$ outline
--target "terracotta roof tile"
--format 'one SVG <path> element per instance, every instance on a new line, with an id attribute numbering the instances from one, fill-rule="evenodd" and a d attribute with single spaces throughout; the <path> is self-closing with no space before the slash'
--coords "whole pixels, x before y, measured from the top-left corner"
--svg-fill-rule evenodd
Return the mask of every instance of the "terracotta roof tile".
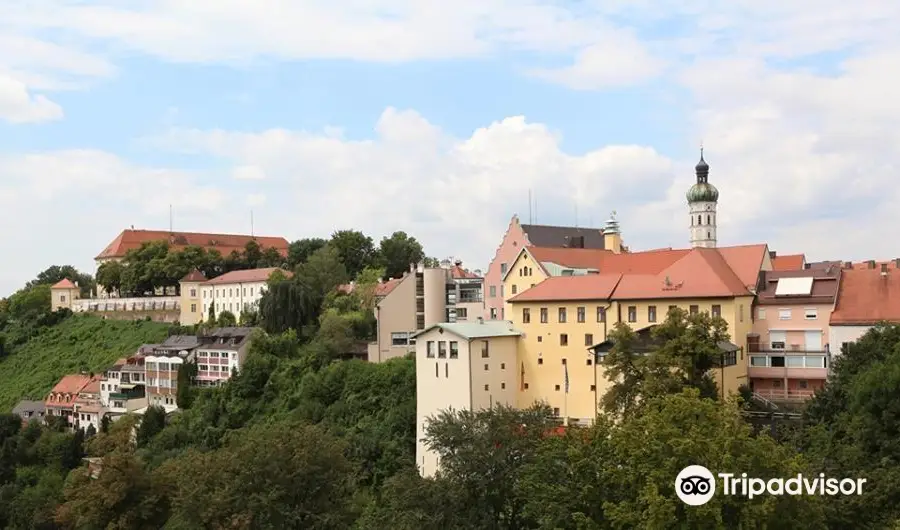
<path id="1" fill-rule="evenodd" d="M 205 275 L 200 271 L 195 269 L 188 274 L 183 278 L 182 277 L 181 282 L 205 282 L 207 279 Z"/>
<path id="2" fill-rule="evenodd" d="M 267 281 L 274 271 L 280 271 L 288 278 L 292 277 L 292 272 L 275 267 L 265 268 L 241 270 L 229 272 L 205 282 L 204 285 L 215 285 Z"/>
<path id="3" fill-rule="evenodd" d="M 64 393 L 75 394 L 79 392 L 92 381 L 91 376 L 80 374 L 64 375 L 53 388 L 51 392 L 54 393 Z"/>
<path id="4" fill-rule="evenodd" d="M 509 299 L 510 302 L 521 302 L 553 300 L 600 300 L 609 299 L 622 277 L 620 274 L 591 274 L 582 276 L 562 276 L 550 277 L 521 293 Z"/>
<path id="5" fill-rule="evenodd" d="M 751 245 L 745 245 L 726 247 L 720 247 L 717 249 L 725 260 L 728 265 L 734 272 L 747 289 L 755 289 L 759 279 L 759 273 L 762 267 L 764 260 L 768 253 L 768 246 L 765 244 L 753 244 Z"/>
<path id="6" fill-rule="evenodd" d="M 481 277 L 472 272 L 467 270 L 462 267 L 458 265 L 453 265 L 450 270 L 451 277 L 454 279 L 477 279 Z"/>
<path id="7" fill-rule="evenodd" d="M 77 288 L 73 282 L 66 278 L 64 278 L 52 286 L 51 289 L 73 289 Z"/>
<path id="8" fill-rule="evenodd" d="M 900 322 L 900 274 L 897 269 L 889 270 L 886 276 L 882 276 L 880 267 L 876 269 L 856 270 L 842 270 L 835 310 L 832 312 L 830 321 L 831 325 L 873 325 L 880 321 Z"/>
<path id="9" fill-rule="evenodd" d="M 382 283 L 377 286 L 375 290 L 375 295 L 379 297 L 387 296 L 389 294 L 402 282 L 404 278 L 395 278 Z"/>
<path id="10" fill-rule="evenodd" d="M 794 255 L 776 255 L 772 260 L 772 266 L 774 271 L 780 271 L 803 270 L 805 263 L 805 256 L 802 254 L 798 254 Z"/>
<path id="11" fill-rule="evenodd" d="M 638 274 L 657 274 L 690 253 L 689 249 L 667 249 L 652 251 L 616 254 L 612 252 L 602 255 L 599 265 L 599 270 L 603 273 Z"/>
<path id="12" fill-rule="evenodd" d="M 218 250 L 223 256 L 227 256 L 233 251 L 243 251 L 247 243 L 254 239 L 263 248 L 276 248 L 283 256 L 287 255 L 288 241 L 282 237 L 240 235 L 236 234 L 217 234 L 182 232 L 173 232 L 161 230 L 143 230 L 125 229 L 94 259 L 119 258 L 124 257 L 129 250 L 138 249 L 144 242 L 163 241 L 169 241 L 172 248 L 177 249 L 195 245 L 211 250 Z"/>

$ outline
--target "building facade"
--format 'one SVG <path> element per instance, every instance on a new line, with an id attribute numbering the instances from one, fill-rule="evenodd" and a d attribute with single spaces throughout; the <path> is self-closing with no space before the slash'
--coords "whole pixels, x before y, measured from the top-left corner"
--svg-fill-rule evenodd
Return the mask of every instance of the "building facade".
<path id="1" fill-rule="evenodd" d="M 830 341 L 834 355 L 839 355 L 842 349 L 850 346 L 878 323 L 883 322 L 895 324 L 900 323 L 900 270 L 885 262 L 878 264 L 872 262 L 864 268 L 845 269 L 841 271 L 841 279 L 836 302 L 830 318 Z"/>
<path id="2" fill-rule="evenodd" d="M 751 390 L 771 401 L 792 401 L 809 399 L 817 389 L 824 387 L 831 363 L 829 324 L 837 293 L 842 270 L 836 266 L 819 270 L 796 270 L 767 272 L 756 302 L 753 332 L 749 340 L 749 373 Z"/>
<path id="3" fill-rule="evenodd" d="M 262 268 L 256 269 L 233 271 L 203 282 L 198 282 L 199 276 L 191 274 L 182 281 L 182 298 L 187 288 L 187 299 L 189 306 L 182 306 L 182 322 L 199 322 L 217 318 L 224 310 L 232 313 L 239 321 L 244 313 L 258 311 L 259 303 L 267 288 L 269 279 L 277 272 L 287 277 L 293 276 L 291 272 L 278 268 Z"/>
<path id="4" fill-rule="evenodd" d="M 438 323 L 415 334 L 417 397 L 416 441 L 416 462 L 421 474 L 427 477 L 433 476 L 439 466 L 439 457 L 425 442 L 427 425 L 431 419 L 448 410 L 473 410 L 486 409 L 499 405 L 516 406 L 517 402 L 517 344 L 520 334 L 509 322 L 492 321 L 486 322 L 482 319 L 475 322 Z"/>

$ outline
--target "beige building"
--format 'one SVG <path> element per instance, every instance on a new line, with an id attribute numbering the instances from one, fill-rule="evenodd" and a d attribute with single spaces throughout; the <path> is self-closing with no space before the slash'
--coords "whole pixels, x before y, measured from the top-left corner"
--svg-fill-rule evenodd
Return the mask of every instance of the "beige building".
<path id="1" fill-rule="evenodd" d="M 439 465 L 438 455 L 427 447 L 424 441 L 426 428 L 430 419 L 447 410 L 476 410 L 489 408 L 501 404 L 515 407 L 517 392 L 515 385 L 517 378 L 517 346 L 521 333 L 513 328 L 511 322 L 478 320 L 474 322 L 437 323 L 413 335 L 415 340 L 417 395 L 416 446 L 416 462 L 421 474 L 426 477 L 433 476 Z"/>
<path id="2" fill-rule="evenodd" d="M 375 313 L 377 321 L 376 340 L 368 345 L 368 361 L 379 362 L 405 355 L 415 349 L 415 340 L 411 337 L 417 332 L 439 323 L 473 321 L 484 316 L 483 279 L 476 273 L 463 269 L 460 261 L 453 263 L 445 261 L 441 267 L 427 268 L 421 265 L 413 266 L 403 277 L 387 281 L 377 286 Z"/>
<path id="3" fill-rule="evenodd" d="M 194 271 L 181 280 L 180 304 L 181 310 L 180 324 L 192 325 L 208 319 L 211 313 L 214 319 L 223 311 L 231 312 L 239 321 L 243 312 L 254 312 L 258 310 L 259 303 L 267 287 L 268 281 L 274 272 L 279 271 L 286 277 L 290 277 L 293 273 L 279 268 L 261 268 L 229 272 L 208 281 L 200 271 Z"/>

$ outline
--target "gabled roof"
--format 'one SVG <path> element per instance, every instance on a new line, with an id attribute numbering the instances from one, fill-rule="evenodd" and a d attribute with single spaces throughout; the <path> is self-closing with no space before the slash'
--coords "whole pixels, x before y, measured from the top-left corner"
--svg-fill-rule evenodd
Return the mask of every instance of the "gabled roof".
<path id="1" fill-rule="evenodd" d="M 725 247 L 720 247 L 717 249 L 730 267 L 748 290 L 755 290 L 759 279 L 759 273 L 768 254 L 768 248 L 767 244 L 752 244 L 750 245 L 744 245 Z"/>
<path id="2" fill-rule="evenodd" d="M 478 279 L 482 277 L 456 264 L 450 267 L 450 274 L 451 278 L 456 279 Z"/>
<path id="3" fill-rule="evenodd" d="M 77 374 L 63 376 L 51 390 L 51 393 L 76 394 L 86 387 L 93 380 L 89 375 Z"/>
<path id="4" fill-rule="evenodd" d="M 561 226 L 535 225 L 533 224 L 521 224 L 521 228 L 525 234 L 529 245 L 541 247 L 564 247 L 568 245 L 571 237 L 584 237 L 584 248 L 599 249 L 605 248 L 603 231 L 598 228 L 581 228 Z"/>
<path id="5" fill-rule="evenodd" d="M 12 410 L 12 414 L 21 415 L 28 412 L 33 413 L 43 413 L 45 410 L 45 405 L 43 401 L 27 400 L 21 400 Z"/>
<path id="6" fill-rule="evenodd" d="M 513 336 L 520 336 L 521 332 L 513 328 L 511 321 L 482 321 L 470 322 L 442 323 L 435 324 L 413 335 L 413 337 L 421 335 L 434 329 L 439 328 L 459 336 L 466 339 Z"/>
<path id="7" fill-rule="evenodd" d="M 841 271 L 840 265 L 828 268 L 781 271 L 767 271 L 765 278 L 765 282 L 762 288 L 757 294 L 757 304 L 764 305 L 834 304 L 836 299 Z M 781 278 L 812 278 L 812 285 L 811 292 L 807 295 L 785 295 L 776 296 L 776 289 Z"/>
<path id="8" fill-rule="evenodd" d="M 382 283 L 378 284 L 375 289 L 375 297 L 384 297 L 390 294 L 396 287 L 400 285 L 405 278 L 405 277 L 401 278 L 397 278 L 391 279 Z"/>
<path id="9" fill-rule="evenodd" d="M 804 254 L 796 254 L 794 255 L 777 255 L 772 258 L 772 266 L 774 271 L 786 271 L 803 270 L 806 263 Z"/>
<path id="10" fill-rule="evenodd" d="M 830 325 L 873 325 L 881 321 L 900 323 L 900 271 L 888 269 L 884 277 L 880 269 L 868 269 L 864 270 L 842 270 L 836 305 L 830 319 Z"/>
<path id="11" fill-rule="evenodd" d="M 284 256 L 288 253 L 288 241 L 282 237 L 258 236 L 231 234 L 219 234 L 184 232 L 173 232 L 162 230 L 145 230 L 125 229 L 94 259 L 120 258 L 125 256 L 128 251 L 140 248 L 143 243 L 158 241 L 168 241 L 172 249 L 180 249 L 190 246 L 198 246 L 210 250 L 218 250 L 224 257 L 234 251 L 242 252 L 249 241 L 256 241 L 262 249 L 275 248 Z"/>
<path id="12" fill-rule="evenodd" d="M 52 286 L 51 285 L 51 289 L 74 289 L 78 287 L 68 278 L 64 278 Z"/>
<path id="13" fill-rule="evenodd" d="M 609 300 L 623 275 L 619 274 L 594 274 L 581 276 L 562 276 L 550 277 L 521 293 L 510 298 L 508 302 L 521 302 L 554 300 L 558 301 L 595 300 Z"/>
<path id="14" fill-rule="evenodd" d="M 294 273 L 277 267 L 270 267 L 268 268 L 263 268 L 242 270 L 232 271 L 207 281 L 202 285 L 216 285 L 255 282 L 266 282 L 275 271 L 280 271 L 286 278 L 290 278 Z"/>
<path id="15" fill-rule="evenodd" d="M 207 281 L 206 276 L 200 271 L 195 269 L 189 273 L 183 278 L 179 281 L 184 282 L 203 282 Z"/>

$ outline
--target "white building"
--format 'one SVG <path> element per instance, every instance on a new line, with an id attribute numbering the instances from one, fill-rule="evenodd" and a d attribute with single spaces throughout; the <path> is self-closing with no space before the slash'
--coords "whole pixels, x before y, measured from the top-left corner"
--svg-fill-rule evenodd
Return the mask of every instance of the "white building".
<path id="1" fill-rule="evenodd" d="M 517 366 L 517 343 L 521 334 L 507 321 L 485 321 L 481 319 L 475 322 L 439 323 L 425 329 L 415 335 L 417 408 L 416 431 L 416 462 L 421 474 L 426 477 L 433 476 L 440 465 L 438 455 L 427 447 L 424 441 L 428 420 L 447 410 L 474 410 L 490 408 L 500 404 L 515 406 L 519 373 Z"/>
<path id="2" fill-rule="evenodd" d="M 202 313 L 199 319 L 207 320 L 210 314 L 210 306 L 213 307 L 213 315 L 215 319 L 223 311 L 231 312 L 239 321 L 242 313 L 257 311 L 260 300 L 266 289 L 268 280 L 275 271 L 279 271 L 287 277 L 291 276 L 291 272 L 276 268 L 263 268 L 230 272 L 198 284 Z"/>

